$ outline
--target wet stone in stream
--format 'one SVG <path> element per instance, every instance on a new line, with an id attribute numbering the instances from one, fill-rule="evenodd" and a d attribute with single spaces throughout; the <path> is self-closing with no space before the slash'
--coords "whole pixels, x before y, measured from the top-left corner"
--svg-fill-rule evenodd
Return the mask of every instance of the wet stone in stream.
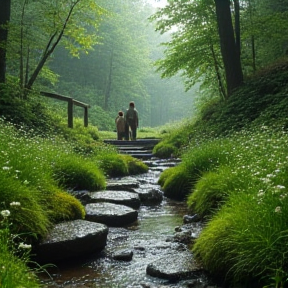
<path id="1" fill-rule="evenodd" d="M 140 199 L 138 195 L 138 194 L 130 192 L 124 191 L 118 191 L 104 190 L 106 191 L 93 192 L 89 193 L 90 199 L 90 203 L 105 202 L 124 205 L 128 206 L 132 208 L 137 209 L 140 207 Z"/>
<path id="2" fill-rule="evenodd" d="M 134 222 L 137 220 L 138 213 L 139 212 L 127 206 L 110 203 L 106 203 L 95 203 L 87 204 L 85 207 L 86 214 L 85 219 L 89 221 L 97 222 L 105 224 L 109 226 L 119 227 L 120 226 L 125 226 Z"/>
<path id="3" fill-rule="evenodd" d="M 90 256 L 76 264 L 63 263 L 59 265 L 52 279 L 43 280 L 44 288 L 88 288 L 156 288 L 165 287 L 186 288 L 190 287 L 199 288 L 208 287 L 205 281 L 205 276 L 195 264 L 192 256 L 188 250 L 186 243 L 179 241 L 174 236 L 185 231 L 189 237 L 197 235 L 200 223 L 189 223 L 189 227 L 183 228 L 183 216 L 187 214 L 187 208 L 185 203 L 171 200 L 166 198 L 157 183 L 160 172 L 156 169 L 150 169 L 148 173 L 132 177 L 126 177 L 119 182 L 115 179 L 108 181 L 107 190 L 128 191 L 138 193 L 142 191 L 158 191 L 161 195 L 161 201 L 152 205 L 141 201 L 141 206 L 136 211 L 138 215 L 137 220 L 125 227 L 109 227 L 109 232 L 107 238 L 107 244 L 100 254 Z M 105 203 L 94 203 L 86 205 L 87 215 L 91 214 L 88 210 L 93 207 L 88 205 L 101 205 Z M 122 254 L 130 257 L 127 261 L 117 257 Z M 110 205 L 119 206 L 112 203 L 106 203 L 109 211 Z M 188 271 L 188 264 L 183 266 L 184 261 L 190 262 Z M 93 211 L 100 210 L 94 206 Z M 165 165 L 164 160 L 160 166 Z M 132 210 L 130 207 L 124 206 Z M 175 226 L 177 231 L 175 234 Z"/>

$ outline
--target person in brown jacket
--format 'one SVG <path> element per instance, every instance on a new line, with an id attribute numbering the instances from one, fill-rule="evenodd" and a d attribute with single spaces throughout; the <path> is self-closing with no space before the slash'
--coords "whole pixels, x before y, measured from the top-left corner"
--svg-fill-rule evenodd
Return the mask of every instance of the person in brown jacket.
<path id="1" fill-rule="evenodd" d="M 136 139 L 137 134 L 137 130 L 139 122 L 138 115 L 138 111 L 136 110 L 134 102 L 130 102 L 129 105 L 129 110 L 128 108 L 125 114 L 125 121 L 128 125 L 129 127 L 129 131 L 131 128 L 131 140 L 135 141 Z M 127 140 L 129 140 L 128 138 Z"/>
<path id="2" fill-rule="evenodd" d="M 118 115 L 115 120 L 116 127 L 117 133 L 117 140 L 123 140 L 123 139 L 125 136 L 125 121 L 124 116 L 122 111 L 120 111 L 119 110 Z"/>

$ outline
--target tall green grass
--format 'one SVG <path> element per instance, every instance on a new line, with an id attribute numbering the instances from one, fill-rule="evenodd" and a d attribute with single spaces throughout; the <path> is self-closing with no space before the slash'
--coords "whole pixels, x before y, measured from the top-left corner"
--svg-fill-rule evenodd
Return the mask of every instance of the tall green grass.
<path id="1" fill-rule="evenodd" d="M 256 279 L 264 284 L 269 285 L 274 282 L 275 287 L 282 287 L 288 278 L 287 268 L 288 262 L 287 254 L 288 232 L 288 159 L 287 148 L 288 138 L 287 134 L 270 130 L 266 126 L 258 131 L 243 131 L 232 136 L 223 141 L 215 140 L 221 153 L 216 153 L 215 158 L 211 158 L 212 151 L 206 150 L 206 160 L 213 159 L 218 163 L 207 168 L 208 172 L 201 175 L 192 190 L 188 198 L 188 204 L 193 211 L 201 214 L 210 216 L 208 223 L 193 246 L 193 251 L 196 257 L 202 262 L 203 266 L 215 275 L 220 275 L 228 282 L 247 284 Z M 189 157 L 196 163 L 195 157 L 199 157 L 199 163 L 204 163 L 205 156 L 198 153 L 197 148 Z"/>

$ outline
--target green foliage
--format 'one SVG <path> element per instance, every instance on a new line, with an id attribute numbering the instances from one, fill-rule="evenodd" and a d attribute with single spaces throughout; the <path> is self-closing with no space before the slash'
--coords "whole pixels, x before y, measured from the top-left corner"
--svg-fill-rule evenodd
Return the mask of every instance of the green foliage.
<path id="1" fill-rule="evenodd" d="M 89 121 L 92 125 L 97 126 L 99 130 L 103 131 L 113 131 L 115 128 L 115 117 L 113 117 L 110 115 L 99 106 L 94 105 L 90 110 L 89 108 Z"/>
<path id="2" fill-rule="evenodd" d="M 45 209 L 41 204 L 42 196 L 40 191 L 31 186 L 26 182 L 22 182 L 13 178 L 18 174 L 14 175 L 11 175 L 11 171 L 5 170 L 0 172 L 0 181 L 1 185 L 0 192 L 0 210 L 9 209 L 10 211 L 10 203 L 19 202 L 21 205 L 16 213 L 12 213 L 11 219 L 14 225 L 10 228 L 12 233 L 27 233 L 29 232 L 33 234 L 27 234 L 30 239 L 33 235 L 43 236 L 47 233 L 48 227 L 50 227 L 51 223 Z M 0 166 L 2 169 L 8 166 Z M 13 170 L 13 174 L 16 172 Z"/>
<path id="3" fill-rule="evenodd" d="M 104 176 L 94 162 L 86 158 L 82 157 L 78 155 L 69 154 L 65 156 L 63 155 L 53 166 L 53 176 L 60 186 L 68 189 L 79 190 L 83 190 L 96 191 L 105 188 L 106 185 Z"/>
<path id="4" fill-rule="evenodd" d="M 79 56 L 80 51 L 88 52 L 98 41 L 98 34 L 95 32 L 98 27 L 103 15 L 106 11 L 92 1 L 64 1 L 60 6 L 58 2 L 44 1 L 38 2 L 32 1 L 24 1 L 12 2 L 11 9 L 11 16 L 9 28 L 9 38 L 7 52 L 10 61 L 8 61 L 11 73 L 18 77 L 20 75 L 18 83 L 22 89 L 24 87 L 30 89 L 41 72 L 42 79 L 49 80 L 55 83 L 57 76 L 50 70 L 44 66 L 58 44 L 68 48 L 73 56 Z"/>
<path id="5" fill-rule="evenodd" d="M 174 155 L 177 154 L 176 151 L 176 147 L 171 144 L 167 144 L 164 142 L 159 142 L 153 149 L 153 153 L 156 157 L 163 158 L 168 158 L 172 156 L 170 155 Z"/>
<path id="6" fill-rule="evenodd" d="M 56 223 L 63 221 L 78 219 L 84 219 L 85 215 L 85 209 L 79 200 L 78 200 L 73 196 L 72 196 L 66 192 L 56 189 L 55 193 L 52 194 L 47 197 L 45 205 L 48 208 L 49 212 L 49 219 L 52 219 L 53 222 Z"/>
<path id="7" fill-rule="evenodd" d="M 163 188 L 164 194 L 165 196 L 174 199 L 179 200 L 183 200 L 188 193 L 189 193 L 191 185 L 191 180 L 188 171 L 186 171 L 184 166 L 180 165 L 175 167 L 167 169 L 165 172 L 165 176 L 160 179 L 159 178 L 159 183 L 163 183 L 162 190 Z"/>
<path id="8" fill-rule="evenodd" d="M 209 142 L 204 145 L 191 149 L 187 149 L 186 153 L 182 154 L 182 162 L 177 166 L 178 167 L 167 169 L 171 171 L 169 176 L 167 178 L 168 172 L 164 171 L 164 176 L 160 176 L 159 183 L 162 187 L 167 197 L 175 198 L 180 199 L 184 199 L 189 192 L 193 189 L 196 183 L 205 172 L 216 169 L 218 168 L 220 164 L 225 164 L 227 161 L 227 156 L 226 151 L 223 151 L 222 147 L 227 140 L 223 139 L 218 140 Z M 228 143 L 226 147 L 230 147 Z"/>
<path id="9" fill-rule="evenodd" d="M 129 155 L 118 155 L 120 159 L 121 158 L 122 158 L 126 164 L 128 169 L 128 174 L 131 175 L 135 175 L 144 173 L 148 172 L 149 167 L 144 163 L 140 160 L 133 157 Z"/>
<path id="10" fill-rule="evenodd" d="M 175 74 L 180 73 L 184 76 L 186 89 L 190 89 L 198 80 L 205 83 L 207 90 L 213 89 L 215 95 L 219 91 L 217 87 L 219 79 L 216 74 L 215 67 L 222 62 L 220 54 L 219 39 L 217 32 L 217 27 L 214 9 L 214 5 L 213 1 L 196 1 L 192 2 L 187 0 L 182 1 L 170 1 L 168 5 L 158 11 L 149 19 L 157 21 L 156 29 L 162 33 L 172 30 L 175 26 L 179 28 L 171 34 L 173 39 L 164 43 L 167 49 L 165 51 L 165 58 L 157 61 L 158 70 L 162 72 L 162 77 L 170 77 Z M 219 74 L 220 78 L 223 78 L 223 70 Z M 217 70 L 222 70 L 219 66 Z"/>
<path id="11" fill-rule="evenodd" d="M 102 187 L 105 182 L 104 177 L 95 164 L 90 161 L 77 156 L 73 151 L 74 147 L 60 138 L 49 138 L 45 139 L 41 137 L 33 135 L 32 132 L 28 132 L 24 129 L 15 129 L 15 126 L 0 119 L 0 134 L 1 138 L 0 147 L 0 171 L 1 191 L 0 195 L 1 209 L 9 208 L 9 204 L 16 201 L 21 203 L 21 207 L 16 215 L 14 220 L 16 232 L 33 234 L 42 237 L 46 234 L 52 223 L 58 219 L 72 219 L 75 215 L 78 219 L 82 213 L 81 208 L 72 198 L 67 197 L 67 209 L 59 211 L 50 205 L 51 199 L 56 198 L 55 194 L 59 193 L 59 188 L 56 189 L 57 183 L 53 176 L 53 167 L 68 158 L 81 162 L 76 164 L 84 175 L 88 174 L 93 176 L 95 180 L 87 181 L 90 185 L 96 181 L 95 178 L 99 181 L 98 185 Z M 69 205 L 74 211 L 68 209 Z M 79 176 L 83 180 L 83 174 Z M 83 161 L 84 168 L 81 167 Z"/>
<path id="12" fill-rule="evenodd" d="M 225 164 L 215 171 L 206 173 L 196 184 L 196 188 L 188 198 L 188 204 L 200 214 L 212 216 L 210 220 L 193 247 L 194 252 L 205 268 L 211 271 L 213 275 L 219 275 L 228 282 L 247 282 L 259 279 L 267 284 L 274 277 L 280 273 L 284 278 L 287 261 L 285 256 L 287 236 L 287 213 L 286 209 L 287 195 L 287 155 L 284 151 L 287 143 L 287 134 L 264 128 L 260 131 L 244 131 L 228 138 L 221 143 L 221 148 L 227 157 Z M 214 140 L 218 145 L 220 141 Z"/>
<path id="13" fill-rule="evenodd" d="M 19 235 L 11 234 L 10 228 L 13 224 L 9 218 L 10 216 L 16 219 L 17 212 L 15 209 L 8 217 L 3 218 L 2 213 L 0 216 L 0 264 L 1 268 L 0 275 L 0 283 L 1 287 L 5 288 L 9 288 L 26 287 L 36 288 L 40 287 L 39 281 L 33 272 L 28 266 L 30 261 L 30 257 L 31 245 L 25 244 L 19 244 L 16 240 Z M 2 210 L 1 213 L 4 212 L 8 210 Z M 14 231 L 16 229 L 11 229 Z"/>
<path id="14" fill-rule="evenodd" d="M 165 125 L 161 130 L 163 136 L 162 140 L 158 144 L 154 146 L 153 151 L 157 157 L 162 158 L 169 158 L 172 154 L 175 156 L 179 156 L 183 150 L 179 149 L 185 147 L 189 144 L 191 131 L 193 129 L 194 121 L 193 122 L 185 121 L 178 122 L 173 125 L 167 129 Z"/>
<path id="15" fill-rule="evenodd" d="M 118 177 L 130 175 L 135 175 L 147 172 L 148 170 L 148 166 L 141 161 L 129 155 L 114 154 L 110 154 L 102 153 L 95 157 L 97 164 L 104 172 L 107 176 L 112 177 Z"/>
<path id="16" fill-rule="evenodd" d="M 101 170 L 104 171 L 105 175 L 112 177 L 129 175 L 128 174 L 128 166 L 126 161 L 119 155 L 115 153 L 116 154 L 102 154 L 96 157 L 96 161 Z"/>
<path id="17" fill-rule="evenodd" d="M 29 127 L 29 129 L 33 129 L 39 133 L 48 133 L 52 128 L 53 124 L 53 118 L 48 111 L 48 110 L 41 97 L 35 93 L 30 93 L 25 102 L 22 98 L 22 92 L 17 85 L 10 83 L 12 84 L 2 85 L 0 92 L 0 115 L 8 121 L 12 122 L 19 125 Z"/>
<path id="18" fill-rule="evenodd" d="M 217 212 L 225 201 L 229 194 L 235 191 L 235 187 L 238 179 L 236 175 L 231 173 L 231 171 L 227 166 L 222 166 L 216 171 L 211 171 L 203 174 L 203 175 L 197 182 L 194 189 L 193 188 L 190 194 L 187 199 L 187 204 L 191 212 L 191 213 L 195 213 L 204 218 L 208 216 L 211 217 L 211 215 Z"/>

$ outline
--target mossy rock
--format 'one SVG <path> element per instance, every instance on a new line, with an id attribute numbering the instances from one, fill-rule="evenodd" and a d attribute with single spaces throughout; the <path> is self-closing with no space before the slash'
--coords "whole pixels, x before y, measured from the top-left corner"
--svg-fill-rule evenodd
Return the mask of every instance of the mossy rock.
<path id="1" fill-rule="evenodd" d="M 66 192 L 59 190 L 57 190 L 57 191 L 51 194 L 46 203 L 48 211 L 48 214 L 52 222 L 57 223 L 63 221 L 80 219 L 84 219 L 85 217 L 85 209 L 81 202 L 73 196 Z"/>

